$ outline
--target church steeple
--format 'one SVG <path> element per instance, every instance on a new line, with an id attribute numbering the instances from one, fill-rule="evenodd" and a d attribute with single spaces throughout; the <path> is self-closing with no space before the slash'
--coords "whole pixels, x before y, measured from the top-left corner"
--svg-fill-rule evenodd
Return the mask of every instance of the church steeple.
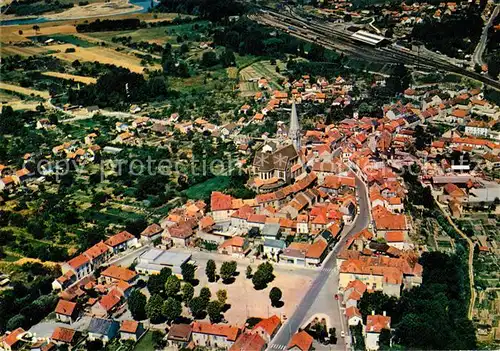
<path id="1" fill-rule="evenodd" d="M 290 123 L 288 136 L 291 140 L 297 151 L 301 150 L 300 149 L 300 142 L 301 137 L 300 132 L 300 128 L 299 121 L 296 108 L 295 101 L 293 101 L 292 104 L 291 114 L 290 119 Z"/>

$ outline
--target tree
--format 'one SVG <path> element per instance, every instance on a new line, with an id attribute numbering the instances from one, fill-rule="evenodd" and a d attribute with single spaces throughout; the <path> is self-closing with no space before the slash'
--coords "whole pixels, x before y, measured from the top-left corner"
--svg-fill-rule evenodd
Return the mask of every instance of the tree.
<path id="1" fill-rule="evenodd" d="M 200 290 L 200 294 L 199 296 L 202 300 L 204 304 L 204 308 L 206 308 L 207 305 L 210 300 L 211 296 L 211 293 L 209 288 L 208 287 L 204 287 Z"/>
<path id="2" fill-rule="evenodd" d="M 190 302 L 194 295 L 194 290 L 193 286 L 189 283 L 185 283 L 182 288 L 182 297 L 183 301 L 187 304 Z"/>
<path id="3" fill-rule="evenodd" d="M 207 308 L 207 312 L 212 323 L 217 323 L 221 321 L 221 313 L 222 307 L 219 301 L 210 301 L 208 304 Z"/>
<path id="4" fill-rule="evenodd" d="M 217 291 L 216 294 L 218 300 L 221 305 L 225 305 L 225 304 L 227 300 L 227 291 L 225 289 L 221 289 Z"/>
<path id="5" fill-rule="evenodd" d="M 215 282 L 216 276 L 216 265 L 214 261 L 210 259 L 210 260 L 207 261 L 207 263 L 205 271 L 209 282 Z"/>
<path id="6" fill-rule="evenodd" d="M 202 298 L 198 296 L 191 299 L 189 303 L 189 307 L 194 318 L 198 318 L 205 309 L 207 305 L 206 303 L 205 305 L 203 298 Z"/>
<path id="7" fill-rule="evenodd" d="M 12 331 L 20 327 L 26 327 L 27 321 L 25 316 L 21 314 L 16 314 L 18 315 L 15 315 L 9 319 L 6 325 L 6 329 Z"/>
<path id="8" fill-rule="evenodd" d="M 162 309 L 163 316 L 168 320 L 166 321 L 172 321 L 176 319 L 181 316 L 182 310 L 181 302 L 171 297 L 169 297 L 164 303 Z"/>
<path id="9" fill-rule="evenodd" d="M 37 25 L 33 25 L 33 27 L 32 27 L 36 34 L 40 29 L 41 28 Z"/>
<path id="10" fill-rule="evenodd" d="M 267 282 L 265 278 L 265 274 L 260 270 L 257 270 L 254 274 L 252 278 L 252 283 L 254 284 L 254 288 L 257 290 L 261 290 L 265 288 L 267 286 Z"/>
<path id="11" fill-rule="evenodd" d="M 142 320 L 146 318 L 146 310 L 145 308 L 147 303 L 147 299 L 145 295 L 138 290 L 133 290 L 128 299 L 128 307 L 132 315 L 135 320 Z"/>
<path id="12" fill-rule="evenodd" d="M 163 299 L 159 294 L 154 294 L 156 295 L 151 296 L 146 306 L 146 314 L 148 318 L 149 318 L 151 323 L 155 324 L 161 322 L 163 317 L 163 310 L 162 312 L 164 300 Z"/>
<path id="13" fill-rule="evenodd" d="M 230 49 L 226 49 L 221 55 L 220 60 L 221 60 L 224 67 L 227 67 L 234 66 L 236 62 L 235 56 L 232 50 Z"/>
<path id="14" fill-rule="evenodd" d="M 169 276 L 165 284 L 165 292 L 168 297 L 175 297 L 180 291 L 181 286 L 180 281 L 175 275 Z"/>
<path id="15" fill-rule="evenodd" d="M 162 331 L 158 330 L 154 330 L 152 333 L 152 342 L 155 350 L 164 348 L 164 339 L 165 335 Z"/>
<path id="16" fill-rule="evenodd" d="M 252 278 L 252 267 L 250 266 L 248 266 L 246 270 L 246 278 L 248 279 Z"/>
<path id="17" fill-rule="evenodd" d="M 218 62 L 216 53 L 213 51 L 207 51 L 209 52 L 204 52 L 202 56 L 201 64 L 206 67 L 210 67 L 215 66 Z"/>
<path id="18" fill-rule="evenodd" d="M 220 270 L 220 274 L 224 283 L 226 283 L 232 278 L 236 271 L 237 265 L 238 264 L 234 261 L 226 262 L 228 261 L 224 262 L 223 263 Z"/>
<path id="19" fill-rule="evenodd" d="M 184 263 L 181 268 L 182 272 L 183 280 L 186 282 L 191 282 L 194 280 L 195 274 L 195 266 L 191 264 L 187 263 Z"/>
<path id="20" fill-rule="evenodd" d="M 382 330 L 379 337 L 379 350 L 383 351 L 384 350 L 390 350 L 391 348 L 391 333 L 390 329 L 382 329 Z"/>
<path id="21" fill-rule="evenodd" d="M 151 295 L 158 294 L 159 294 L 163 291 L 165 287 L 166 279 L 159 274 L 157 275 L 151 275 L 148 280 L 147 285 L 148 291 L 149 291 Z"/>
<path id="22" fill-rule="evenodd" d="M 273 307 L 277 307 L 282 297 L 282 292 L 279 288 L 275 287 L 274 287 L 270 290 L 269 297 L 271 301 L 271 306 Z"/>

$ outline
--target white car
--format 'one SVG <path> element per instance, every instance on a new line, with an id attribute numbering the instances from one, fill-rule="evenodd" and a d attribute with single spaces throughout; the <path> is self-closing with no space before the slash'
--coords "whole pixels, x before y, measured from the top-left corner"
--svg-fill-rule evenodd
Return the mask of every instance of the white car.
<path id="1" fill-rule="evenodd" d="M 345 332 L 343 331 L 341 331 L 341 337 L 344 338 L 345 336 Z"/>

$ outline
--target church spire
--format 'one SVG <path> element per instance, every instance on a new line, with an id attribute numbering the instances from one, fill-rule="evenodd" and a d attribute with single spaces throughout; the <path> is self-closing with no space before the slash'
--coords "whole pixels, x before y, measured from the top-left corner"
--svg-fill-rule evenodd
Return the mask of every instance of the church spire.
<path id="1" fill-rule="evenodd" d="M 298 152 L 300 149 L 300 141 L 301 137 L 300 132 L 300 128 L 298 116 L 296 108 L 295 101 L 292 101 L 292 106 L 290 120 L 289 132 L 288 135 L 296 149 Z"/>

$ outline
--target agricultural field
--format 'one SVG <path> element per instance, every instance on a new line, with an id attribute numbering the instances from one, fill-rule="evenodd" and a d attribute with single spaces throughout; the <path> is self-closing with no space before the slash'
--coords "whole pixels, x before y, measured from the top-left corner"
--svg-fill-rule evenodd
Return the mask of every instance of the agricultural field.
<path id="1" fill-rule="evenodd" d="M 75 52 L 60 52 L 51 55 L 53 56 L 66 61 L 72 62 L 76 60 L 93 62 L 96 61 L 105 64 L 112 64 L 117 66 L 126 68 L 135 73 L 142 73 L 145 67 L 141 65 L 141 60 L 135 56 L 120 52 L 107 48 L 95 47 L 83 48 L 79 48 L 73 45 L 67 44 L 71 47 L 75 49 Z M 160 66 L 153 66 L 152 69 L 158 69 Z"/>
<path id="2" fill-rule="evenodd" d="M 139 41 L 144 41 L 152 43 L 161 44 L 169 43 L 177 45 L 177 36 L 187 36 L 189 40 L 198 41 L 209 40 L 194 30 L 193 26 L 203 26 L 208 25 L 208 21 L 197 21 L 195 22 L 175 25 L 136 29 L 138 30 L 115 31 L 101 32 L 85 33 L 90 37 L 110 42 L 115 37 L 131 37 L 132 41 L 136 42 Z"/>
<path id="3" fill-rule="evenodd" d="M 97 81 L 97 79 L 92 77 L 88 77 L 69 74 L 62 73 L 58 72 L 52 72 L 48 71 L 50 72 L 43 72 L 42 74 L 47 76 L 59 78 L 69 80 L 73 80 L 73 81 L 82 83 L 87 84 L 95 84 Z"/>
<path id="4" fill-rule="evenodd" d="M 9 84 L 2 82 L 0 82 L 0 89 L 3 90 L 11 91 L 17 93 L 30 96 L 37 96 L 42 98 L 47 99 L 51 96 L 50 95 L 48 91 L 40 91 L 32 89 L 22 87 L 15 85 Z"/>
<path id="5" fill-rule="evenodd" d="M 270 89 L 274 90 L 277 89 L 281 89 L 281 82 L 286 78 L 275 70 L 277 66 L 281 71 L 287 68 L 282 61 L 277 60 L 276 65 L 272 65 L 270 61 L 260 61 L 253 63 L 246 67 L 240 70 L 239 74 L 240 78 L 240 89 L 242 96 L 252 96 L 259 90 L 258 88 L 257 81 L 261 78 L 265 78 L 268 80 Z"/>

